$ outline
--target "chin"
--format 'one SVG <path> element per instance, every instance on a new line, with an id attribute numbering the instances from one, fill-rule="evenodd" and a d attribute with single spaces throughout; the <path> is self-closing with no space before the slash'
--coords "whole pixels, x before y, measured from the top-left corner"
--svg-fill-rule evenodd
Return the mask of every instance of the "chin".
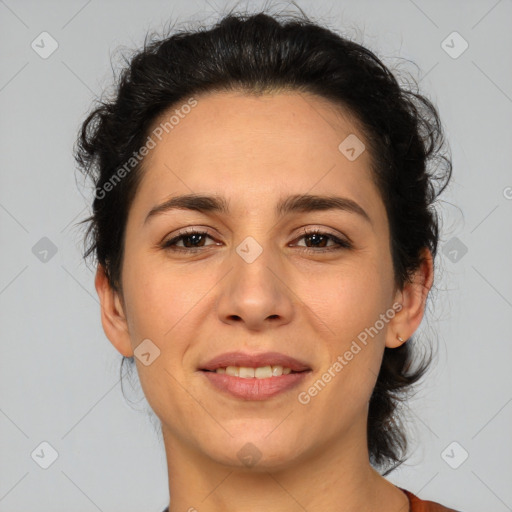
<path id="1" fill-rule="evenodd" d="M 224 447 L 219 443 L 216 450 L 212 452 L 212 445 L 205 447 L 206 451 L 211 459 L 217 463 L 235 469 L 254 473 L 270 471 L 277 471 L 284 470 L 294 465 L 299 454 L 299 449 L 303 449 L 303 443 L 290 443 L 290 438 L 287 445 L 284 438 L 277 435 L 275 439 L 265 438 L 259 434 L 252 436 L 246 432 L 244 436 L 234 436 Z"/>

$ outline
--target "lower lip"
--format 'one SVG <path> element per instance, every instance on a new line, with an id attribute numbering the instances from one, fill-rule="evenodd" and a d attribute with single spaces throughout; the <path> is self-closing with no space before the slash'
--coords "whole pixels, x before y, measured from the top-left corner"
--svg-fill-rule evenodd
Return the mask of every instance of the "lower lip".
<path id="1" fill-rule="evenodd" d="M 227 393 L 237 398 L 247 400 L 264 400 L 272 397 L 280 393 L 291 389 L 299 385 L 310 372 L 308 371 L 294 373 L 262 379 L 252 378 L 247 379 L 209 371 L 201 371 L 212 385 L 219 390 Z"/>

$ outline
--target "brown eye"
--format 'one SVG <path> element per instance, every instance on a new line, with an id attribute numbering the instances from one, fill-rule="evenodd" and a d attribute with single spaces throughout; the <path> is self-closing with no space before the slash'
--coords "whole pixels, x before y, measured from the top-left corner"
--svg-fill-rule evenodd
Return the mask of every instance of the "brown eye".
<path id="1" fill-rule="evenodd" d="M 317 230 L 304 231 L 302 235 L 298 240 L 304 238 L 309 246 L 303 247 L 301 250 L 312 252 L 326 252 L 351 248 L 352 246 L 349 242 L 341 239 L 331 234 Z M 163 242 L 161 247 L 168 250 L 177 251 L 194 252 L 209 246 L 204 243 L 206 238 L 214 239 L 206 232 L 192 230 L 180 234 L 168 240 Z M 330 242 L 334 242 L 335 246 L 331 247 L 326 246 Z M 176 245 L 183 241 L 183 246 Z"/>
<path id="2" fill-rule="evenodd" d="M 299 239 L 303 238 L 312 245 L 303 249 L 304 251 L 319 252 L 326 252 L 336 250 L 352 248 L 352 246 L 349 242 L 341 239 L 329 233 L 323 232 L 317 229 L 313 230 L 305 230 Z M 326 245 L 330 240 L 336 244 L 334 247 L 326 248 Z M 315 248 L 319 249 L 321 250 L 316 250 Z"/>
<path id="3" fill-rule="evenodd" d="M 193 251 L 199 249 L 206 246 L 204 244 L 205 238 L 211 238 L 207 232 L 195 231 L 187 231 L 189 232 L 182 233 L 174 237 L 169 240 L 163 242 L 162 248 L 171 250 L 182 251 Z M 176 244 L 183 241 L 183 246 L 181 247 Z"/>

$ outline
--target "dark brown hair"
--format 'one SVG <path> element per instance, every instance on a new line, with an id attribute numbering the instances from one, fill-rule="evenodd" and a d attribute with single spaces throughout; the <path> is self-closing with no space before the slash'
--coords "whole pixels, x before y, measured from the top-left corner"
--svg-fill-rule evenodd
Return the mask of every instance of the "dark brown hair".
<path id="1" fill-rule="evenodd" d="M 309 92 L 340 106 L 357 121 L 372 159 L 373 174 L 387 211 L 390 229 L 390 245 L 396 286 L 402 288 L 420 264 L 422 248 L 428 248 L 435 258 L 439 236 L 438 218 L 433 204 L 449 182 L 452 169 L 451 160 L 440 151 L 445 147 L 443 131 L 435 106 L 415 88 L 401 86 L 393 74 L 372 51 L 331 30 L 313 23 L 301 10 L 302 15 L 272 16 L 263 12 L 251 15 L 230 13 L 209 29 L 187 30 L 149 41 L 131 59 L 118 78 L 113 99 L 101 101 L 82 124 L 75 150 L 75 158 L 84 174 L 92 178 L 96 191 L 103 190 L 113 176 L 145 142 L 155 120 L 172 106 L 202 92 L 238 90 L 253 94 L 284 90 Z M 388 473 L 403 461 L 407 446 L 405 432 L 397 417 L 397 406 L 408 390 L 426 371 L 431 359 L 426 357 L 412 369 L 414 360 L 410 339 L 397 349 L 386 348 L 375 388 L 370 401 L 367 433 L 370 463 Z M 92 215 L 83 221 L 90 223 L 85 238 L 85 259 L 92 254 L 103 267 L 113 288 L 120 291 L 125 229 L 127 215 L 143 171 L 143 161 L 105 194 L 95 194 Z"/>

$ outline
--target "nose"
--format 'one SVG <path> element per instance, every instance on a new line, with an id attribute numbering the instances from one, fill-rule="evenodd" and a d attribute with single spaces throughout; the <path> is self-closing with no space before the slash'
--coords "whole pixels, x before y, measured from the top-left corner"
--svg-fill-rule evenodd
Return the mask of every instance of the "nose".
<path id="1" fill-rule="evenodd" d="M 232 258 L 233 267 L 223 282 L 218 303 L 218 314 L 221 321 L 225 323 L 236 324 L 243 324 L 246 329 L 253 331 L 259 331 L 289 323 L 295 315 L 293 286 L 290 277 L 276 255 L 272 255 L 270 250 L 263 250 L 259 256 L 252 262 L 247 261 L 234 251 Z"/>

